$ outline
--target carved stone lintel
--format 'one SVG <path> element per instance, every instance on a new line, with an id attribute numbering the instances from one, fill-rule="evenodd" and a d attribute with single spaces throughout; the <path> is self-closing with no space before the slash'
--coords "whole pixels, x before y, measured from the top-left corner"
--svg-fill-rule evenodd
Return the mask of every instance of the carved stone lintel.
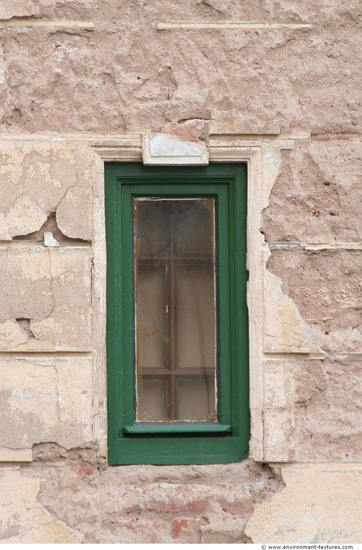
<path id="1" fill-rule="evenodd" d="M 207 151 L 199 145 L 195 143 L 182 141 L 170 136 L 162 134 L 156 134 L 152 136 L 146 135 L 143 140 L 143 163 L 146 165 L 171 165 L 175 166 L 184 165 L 207 165 L 209 162 L 209 156 Z"/>

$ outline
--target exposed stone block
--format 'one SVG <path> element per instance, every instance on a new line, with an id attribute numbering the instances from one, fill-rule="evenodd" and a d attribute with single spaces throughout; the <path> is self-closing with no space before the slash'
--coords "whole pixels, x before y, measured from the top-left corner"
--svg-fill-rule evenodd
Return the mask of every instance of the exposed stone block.
<path id="1" fill-rule="evenodd" d="M 362 429 L 359 419 L 362 406 L 362 376 L 361 361 L 351 358 L 350 360 L 329 362 L 325 360 L 321 361 L 298 360 L 270 361 L 264 363 L 265 378 L 264 421 L 264 438 L 265 460 L 272 462 L 297 461 L 304 462 L 353 462 L 362 461 Z"/>
<path id="2" fill-rule="evenodd" d="M 86 144 L 51 140 L 37 141 L 4 141 L 0 142 L 0 240 L 7 240 L 32 233 L 40 229 L 50 213 L 56 211 L 58 226 L 66 237 L 87 240 L 92 239 L 91 212 L 91 188 L 89 172 L 91 154 Z"/>
<path id="3" fill-rule="evenodd" d="M 244 533 L 245 523 L 235 518 L 230 518 L 229 521 L 221 520 L 210 526 L 201 526 L 201 544 L 232 544 L 243 543 L 245 542 Z"/>
<path id="4" fill-rule="evenodd" d="M 207 504 L 206 500 L 198 495 L 197 491 L 187 490 L 183 487 L 176 486 L 170 490 L 171 487 L 160 485 L 157 492 L 154 492 L 152 488 L 145 493 L 143 506 L 150 511 L 161 513 L 174 513 L 187 512 L 193 514 L 200 514 L 205 511 Z"/>
<path id="5" fill-rule="evenodd" d="M 78 357 L 66 358 L 41 358 L 37 357 L 19 358 L 0 358 L 0 389 L 1 397 L 0 401 L 2 424 L 0 435 L 0 447 L 26 449 L 39 442 L 54 442 L 66 448 L 70 448 L 80 446 L 90 442 L 92 438 L 92 370 L 91 359 Z"/>
<path id="6" fill-rule="evenodd" d="M 360 467 L 327 466 L 318 468 L 311 465 L 297 468 L 289 467 L 282 468 L 282 476 L 286 486 L 284 490 L 273 496 L 271 502 L 258 504 L 253 515 L 246 526 L 246 535 L 252 539 L 253 543 L 286 544 L 312 544 L 317 542 L 321 544 L 357 544 L 362 538 L 362 471 Z"/>
<path id="7" fill-rule="evenodd" d="M 267 268 L 280 277 L 283 283 L 284 294 L 295 303 L 304 321 L 308 324 L 316 342 L 325 352 L 333 353 L 362 352 L 361 310 L 362 304 L 361 274 L 362 270 L 362 251 L 343 250 L 311 252 L 298 250 L 274 250 Z M 285 332 L 292 330 L 285 326 Z"/>
<path id="8" fill-rule="evenodd" d="M 270 205 L 264 214 L 263 230 L 269 242 L 288 241 L 318 243 L 362 243 L 362 220 L 360 207 L 362 198 L 362 169 L 361 165 L 362 141 L 352 139 L 326 142 L 315 141 L 295 143 L 293 151 L 283 151 L 279 175 L 274 185 L 270 198 Z"/>
<path id="9" fill-rule="evenodd" d="M 189 0 L 175 6 L 162 3 L 162 10 L 155 5 L 134 5 L 131 15 L 127 4 L 111 3 L 99 6 L 96 16 L 87 0 L 70 2 L 41 2 L 40 15 L 46 19 L 81 19 L 87 17 L 99 20 L 94 33 L 77 32 L 64 34 L 62 30 L 32 30 L 31 47 L 27 32 L 12 34 L 5 37 L 9 90 L 4 94 L 3 125 L 17 131 L 95 131 L 99 133 L 141 130 L 158 132 L 167 120 L 178 120 L 180 124 L 191 118 L 209 118 L 211 109 L 223 111 L 234 109 L 253 120 L 270 121 L 276 114 L 281 127 L 291 130 L 311 130 L 315 133 L 361 131 L 359 112 L 360 65 L 355 62 L 361 49 L 361 41 L 356 31 L 359 14 L 355 2 L 331 9 L 307 2 L 293 7 L 278 4 L 272 14 L 264 4 L 246 6 L 242 4 L 229 5 L 228 20 L 239 21 L 279 22 L 308 21 L 316 27 L 295 32 L 291 29 L 261 30 L 208 30 L 186 31 L 180 36 L 188 36 L 187 40 L 179 40 L 180 30 L 156 31 L 154 23 L 162 17 L 165 21 L 183 21 L 186 13 L 189 21 L 225 17 L 207 5 Z M 308 57 L 309 63 L 299 62 L 304 55 Z M 120 31 L 124 40 L 118 42 Z M 93 55 L 96 43 L 98 55 Z M 110 25 L 116 32 L 109 33 Z"/>
<path id="10" fill-rule="evenodd" d="M 175 543 L 200 543 L 200 524 L 203 521 L 191 518 L 175 518 L 172 522 L 172 537 L 175 541 Z"/>
<path id="11" fill-rule="evenodd" d="M 0 248 L 0 351 L 47 351 L 54 350 L 87 351 L 91 349 L 91 252 L 87 247 L 71 248 L 61 248 L 26 247 L 22 248 Z M 27 327 L 20 321 L 27 320 Z"/>
<path id="12" fill-rule="evenodd" d="M 31 16 L 38 15 L 39 9 L 38 3 L 33 0 L 2 0 L 0 7 L 0 20 L 8 20 L 14 17 L 27 17 Z"/>
<path id="13" fill-rule="evenodd" d="M 95 468 L 89 474 L 83 472 L 91 469 L 90 464 L 72 458 L 62 469 L 45 464 L 36 468 L 37 476 L 43 480 L 38 502 L 67 525 L 80 531 L 85 536 L 84 543 L 175 543 L 208 541 L 227 542 L 244 542 L 243 532 L 246 521 L 251 515 L 255 502 L 267 501 L 282 486 L 270 468 L 245 461 L 241 463 L 225 465 L 175 466 L 121 466 L 100 471 Z M 199 504 L 195 508 L 193 503 L 197 500 Z"/>
<path id="14" fill-rule="evenodd" d="M 73 543 L 81 543 L 84 537 L 78 532 L 68 527 L 63 523 L 56 519 L 37 502 L 36 498 L 40 488 L 40 480 L 29 476 L 22 476 L 20 472 L 15 470 L 2 470 L 0 474 L 0 544 L 46 543 L 50 544 Z"/>
<path id="15" fill-rule="evenodd" d="M 315 374 L 315 368 L 305 369 L 300 369 L 295 373 L 296 383 L 296 402 L 293 412 L 293 429 L 290 439 L 290 447 L 293 451 L 292 455 L 295 461 L 306 462 L 362 462 L 362 429 L 361 422 L 362 396 L 362 361 L 351 358 L 350 360 L 330 362 L 322 362 L 324 373 Z"/>
<path id="16" fill-rule="evenodd" d="M 231 109 L 227 111 L 221 111 L 213 110 L 210 126 L 210 134 L 228 134 L 251 135 L 278 135 L 280 132 L 280 128 L 277 122 L 273 121 L 266 124 L 261 125 L 252 120 L 235 109 Z"/>

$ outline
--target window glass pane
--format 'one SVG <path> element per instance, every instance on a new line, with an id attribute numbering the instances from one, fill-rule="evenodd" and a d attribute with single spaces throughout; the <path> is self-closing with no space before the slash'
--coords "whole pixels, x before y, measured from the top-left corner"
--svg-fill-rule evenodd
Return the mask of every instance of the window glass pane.
<path id="1" fill-rule="evenodd" d="M 214 369 L 215 365 L 216 340 L 215 327 L 214 282 L 214 265 L 191 265 L 179 265 L 176 291 L 177 315 L 177 359 L 179 368 L 189 368 Z"/>
<path id="2" fill-rule="evenodd" d="M 203 421 L 207 420 L 211 422 L 216 420 L 215 402 L 214 395 L 215 395 L 214 380 L 213 376 L 205 376 L 201 378 L 179 378 L 177 382 L 178 398 L 178 416 L 184 420 L 195 421 Z"/>
<path id="3" fill-rule="evenodd" d="M 136 393 L 137 411 L 136 418 L 140 421 L 216 421 L 216 354 L 215 239 L 214 222 L 215 198 L 180 199 L 134 198 L 135 309 L 136 347 Z M 155 391 L 155 387 L 161 388 L 161 374 L 163 390 Z M 158 382 L 154 387 L 151 383 L 153 379 Z M 164 400 L 156 405 L 153 400 Z"/>
<path id="4" fill-rule="evenodd" d="M 147 377 L 142 377 L 142 381 L 138 389 L 138 415 L 140 421 L 160 421 L 167 418 L 167 381 L 164 379 L 151 378 Z"/>
<path id="5" fill-rule="evenodd" d="M 141 262 L 138 266 L 138 277 L 136 282 L 137 322 L 136 330 L 137 334 L 137 361 L 140 368 L 166 368 L 167 355 L 166 350 L 167 337 L 166 330 L 166 273 L 165 266 L 155 265 L 151 263 L 147 265 Z"/>
<path id="6" fill-rule="evenodd" d="M 175 231 L 174 247 L 175 253 L 189 257 L 196 256 L 199 260 L 206 259 L 212 259 L 213 253 L 214 227 L 213 228 L 214 217 L 213 213 L 214 205 L 214 198 L 206 198 L 198 200 L 179 200 L 174 203 L 173 210 L 173 218 L 174 224 L 179 230 Z"/>

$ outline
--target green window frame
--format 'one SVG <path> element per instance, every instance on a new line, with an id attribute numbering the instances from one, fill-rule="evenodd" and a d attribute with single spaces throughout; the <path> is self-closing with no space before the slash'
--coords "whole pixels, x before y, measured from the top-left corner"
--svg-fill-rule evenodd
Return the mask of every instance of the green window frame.
<path id="1" fill-rule="evenodd" d="M 246 266 L 246 203 L 247 191 L 246 164 L 213 164 L 195 167 L 158 167 L 132 163 L 106 163 L 105 168 L 105 191 L 107 258 L 107 376 L 108 398 L 108 461 L 110 465 L 131 464 L 197 464 L 237 462 L 247 457 L 250 431 L 248 373 L 248 320 L 246 300 L 247 271 Z M 215 198 L 216 202 L 217 300 L 218 382 L 218 405 L 217 422 L 137 422 L 135 418 L 135 357 L 133 272 L 134 268 L 133 245 L 133 215 L 132 198 L 141 196 L 165 198 Z"/>

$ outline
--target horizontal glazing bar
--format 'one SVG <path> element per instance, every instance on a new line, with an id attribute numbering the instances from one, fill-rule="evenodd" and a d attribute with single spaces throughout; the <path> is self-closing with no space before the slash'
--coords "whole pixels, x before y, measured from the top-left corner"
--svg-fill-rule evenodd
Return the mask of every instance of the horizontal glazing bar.
<path id="1" fill-rule="evenodd" d="M 187 378 L 195 376 L 198 377 L 209 376 L 213 376 L 215 371 L 214 368 L 188 368 L 190 367 L 179 368 L 172 371 L 166 368 L 143 367 L 140 371 L 141 377 L 154 377 L 174 375 L 182 377 Z"/>

